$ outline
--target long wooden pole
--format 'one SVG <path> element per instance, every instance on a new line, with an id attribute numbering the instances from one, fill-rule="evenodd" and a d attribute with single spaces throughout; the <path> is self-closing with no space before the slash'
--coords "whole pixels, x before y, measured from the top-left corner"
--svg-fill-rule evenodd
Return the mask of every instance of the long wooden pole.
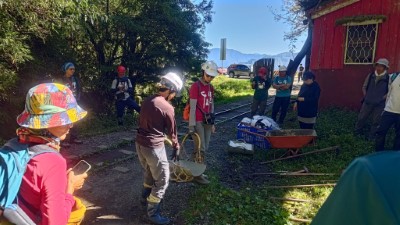
<path id="1" fill-rule="evenodd" d="M 274 197 L 270 197 L 271 200 L 287 201 L 294 202 L 314 202 L 310 200 L 299 199 L 293 198 L 284 198 Z"/>
<path id="2" fill-rule="evenodd" d="M 276 189 L 279 188 L 300 188 L 317 187 L 330 186 L 334 186 L 337 184 L 335 183 L 327 183 L 325 184 L 317 184 L 301 185 L 294 185 L 278 186 L 267 186 L 266 188 Z"/>
<path id="3" fill-rule="evenodd" d="M 332 146 L 334 147 L 330 147 L 313 151 L 308 152 L 291 156 L 290 156 L 283 158 L 276 159 L 264 162 L 259 163 L 261 164 L 265 164 L 278 161 L 294 158 L 295 158 L 306 155 L 318 153 L 323 152 L 331 151 L 339 149 L 339 146 Z"/>
<path id="4" fill-rule="evenodd" d="M 271 175 L 288 176 L 332 176 L 337 174 L 331 173 L 276 173 L 270 172 L 272 173 L 255 173 L 252 175 Z"/>
<path id="5" fill-rule="evenodd" d="M 287 218 L 292 221 L 299 222 L 303 222 L 308 223 L 313 222 L 309 219 L 303 219 L 292 217 Z"/>

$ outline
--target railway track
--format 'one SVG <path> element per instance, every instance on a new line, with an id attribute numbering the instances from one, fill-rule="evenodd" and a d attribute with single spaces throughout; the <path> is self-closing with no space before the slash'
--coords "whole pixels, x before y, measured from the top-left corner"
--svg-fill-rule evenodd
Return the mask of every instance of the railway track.
<path id="1" fill-rule="evenodd" d="M 80 160 L 85 160 L 91 164 L 94 172 L 111 167 L 120 172 L 127 172 L 124 168 L 119 166 L 121 164 L 126 161 L 131 160 L 136 157 L 136 153 L 133 148 L 134 142 L 133 138 L 115 138 L 106 145 L 97 146 L 84 153 L 75 155 L 69 155 L 67 150 L 64 155 L 70 167 L 72 166 Z M 251 112 L 249 110 L 251 103 L 240 104 L 234 103 L 223 109 L 222 109 L 216 113 L 216 126 L 230 121 L 239 117 L 242 117 Z M 188 130 L 188 122 L 181 122 L 178 126 L 178 135 L 181 136 L 185 134 Z M 273 99 L 271 99 L 267 102 L 267 106 L 269 106 L 273 103 Z M 136 130 L 132 130 L 132 137 L 135 136 Z"/>

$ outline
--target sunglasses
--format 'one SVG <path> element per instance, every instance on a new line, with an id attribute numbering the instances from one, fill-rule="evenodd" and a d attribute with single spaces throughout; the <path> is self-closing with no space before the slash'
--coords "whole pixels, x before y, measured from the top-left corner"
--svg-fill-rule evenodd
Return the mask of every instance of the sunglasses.
<path id="1" fill-rule="evenodd" d="M 75 68 L 70 68 L 67 70 L 75 70 Z"/>

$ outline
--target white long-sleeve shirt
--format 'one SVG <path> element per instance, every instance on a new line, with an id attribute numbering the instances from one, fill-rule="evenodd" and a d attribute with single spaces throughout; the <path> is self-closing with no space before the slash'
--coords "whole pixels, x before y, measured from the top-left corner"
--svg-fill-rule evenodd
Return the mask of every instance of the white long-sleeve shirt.
<path id="1" fill-rule="evenodd" d="M 389 84 L 389 91 L 387 97 L 385 108 L 385 111 L 394 113 L 399 114 L 400 114 L 400 73 L 396 74 L 396 73 L 390 75 Z"/>

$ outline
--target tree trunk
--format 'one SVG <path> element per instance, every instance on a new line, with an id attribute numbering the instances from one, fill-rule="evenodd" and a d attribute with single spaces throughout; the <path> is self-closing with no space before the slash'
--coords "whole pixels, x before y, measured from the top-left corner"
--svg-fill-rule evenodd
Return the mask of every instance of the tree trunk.
<path id="1" fill-rule="evenodd" d="M 313 31 L 312 27 L 313 27 L 311 18 L 309 18 L 308 21 L 308 35 L 306 41 L 305 41 L 303 46 L 299 53 L 298 53 L 294 59 L 289 62 L 287 69 L 287 75 L 292 76 L 292 81 L 299 65 L 305 56 L 309 54 L 311 52 L 312 38 L 312 31 Z M 307 71 L 309 67 L 309 62 L 308 65 L 306 60 L 305 71 Z"/>

